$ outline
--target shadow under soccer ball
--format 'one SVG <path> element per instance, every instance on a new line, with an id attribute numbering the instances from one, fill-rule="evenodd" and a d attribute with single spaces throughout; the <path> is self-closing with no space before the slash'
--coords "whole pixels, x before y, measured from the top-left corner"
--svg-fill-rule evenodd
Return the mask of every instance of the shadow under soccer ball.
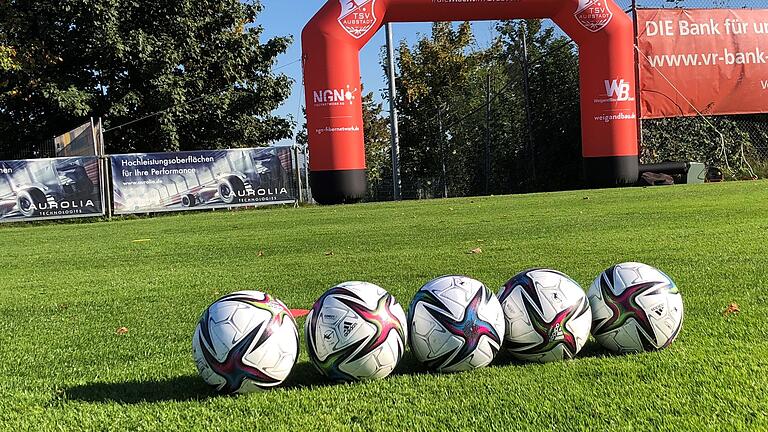
<path id="1" fill-rule="evenodd" d="M 633 354 L 629 353 L 621 353 L 612 351 L 604 347 L 595 340 L 591 338 L 586 343 L 575 360 L 582 359 L 602 358 L 611 357 L 622 357 Z"/>
<path id="2" fill-rule="evenodd" d="M 84 384 L 65 389 L 62 397 L 67 400 L 99 403 L 108 402 L 114 402 L 126 404 L 204 400 L 219 395 L 196 374 L 164 379 L 141 381 L 133 381 L 112 383 L 102 382 Z"/>
<path id="3" fill-rule="evenodd" d="M 288 377 L 276 390 L 283 389 L 287 390 L 308 388 L 315 387 L 324 387 L 347 384 L 344 382 L 340 382 L 328 380 L 325 376 L 321 375 L 310 361 L 303 361 L 295 365 Z"/>

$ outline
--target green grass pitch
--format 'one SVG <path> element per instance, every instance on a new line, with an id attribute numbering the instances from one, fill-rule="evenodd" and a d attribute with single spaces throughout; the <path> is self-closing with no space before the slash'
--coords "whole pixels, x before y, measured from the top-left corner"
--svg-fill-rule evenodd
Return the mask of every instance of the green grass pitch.
<path id="1" fill-rule="evenodd" d="M 165 431 L 486 430 L 633 430 L 768 430 L 768 181 L 659 188 L 643 188 L 342 206 L 210 212 L 81 224 L 56 224 L 0 227 L 0 431 L 155 430 Z M 554 267 L 570 275 L 586 289 L 596 275 L 611 264 L 635 259 L 661 268 L 679 283 L 687 312 L 681 337 L 666 351 L 628 356 L 611 356 L 590 341 L 576 360 L 543 365 L 518 363 L 501 354 L 491 367 L 468 373 L 445 375 L 426 373 L 408 353 L 394 375 L 382 381 L 331 385 L 317 374 L 308 362 L 305 347 L 289 380 L 279 389 L 238 397 L 216 396 L 197 376 L 191 354 L 191 337 L 200 312 L 223 293 L 245 289 L 265 290 L 295 308 L 308 308 L 325 289 L 344 280 L 367 280 L 387 288 L 406 307 L 414 292 L 426 281 L 441 274 L 462 273 L 485 282 L 494 291 L 513 274 L 532 266 Z M 735 301 L 741 313 L 724 317 L 723 311 Z M 115 334 L 119 327 L 127 327 L 128 334 Z M 482 254 L 466 253 L 480 246 Z"/>

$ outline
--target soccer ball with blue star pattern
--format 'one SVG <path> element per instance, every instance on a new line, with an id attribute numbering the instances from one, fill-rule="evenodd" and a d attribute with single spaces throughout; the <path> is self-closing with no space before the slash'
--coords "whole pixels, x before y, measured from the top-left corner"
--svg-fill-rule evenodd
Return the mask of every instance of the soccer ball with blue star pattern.
<path id="1" fill-rule="evenodd" d="M 437 278 L 424 285 L 416 294 L 410 305 L 409 312 L 409 337 L 415 357 L 429 368 L 443 372 L 457 372 L 470 370 L 486 366 L 494 359 L 501 346 L 505 330 L 504 317 L 500 303 L 496 297 L 483 283 L 465 276 L 450 275 Z"/>
<path id="2" fill-rule="evenodd" d="M 558 271 L 549 269 L 529 269 L 514 276 L 502 287 L 498 295 L 505 315 L 506 325 L 505 346 L 513 356 L 519 359 L 544 363 L 573 358 L 582 348 L 588 339 L 592 320 L 590 305 L 584 292 L 580 285 L 568 276 Z"/>

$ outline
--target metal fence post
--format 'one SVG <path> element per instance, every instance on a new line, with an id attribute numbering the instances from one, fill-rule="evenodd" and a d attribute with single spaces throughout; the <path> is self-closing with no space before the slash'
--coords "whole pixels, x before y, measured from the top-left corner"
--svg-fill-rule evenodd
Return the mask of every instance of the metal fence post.
<path id="1" fill-rule="evenodd" d="M 442 176 L 443 190 L 443 198 L 448 198 L 447 172 L 446 159 L 446 145 L 443 127 L 443 123 L 442 119 L 443 107 L 441 101 L 438 110 L 439 141 L 439 148 L 441 159 Z"/>
<path id="2" fill-rule="evenodd" d="M 112 179 L 110 173 L 111 167 L 109 161 L 111 160 L 106 156 L 104 139 L 102 118 L 99 118 L 98 124 L 99 134 L 98 156 L 99 156 L 102 179 L 102 189 L 103 201 L 105 208 L 106 217 L 110 220 L 113 216 L 113 210 L 112 195 L 110 192 L 112 189 Z"/>
<path id="3" fill-rule="evenodd" d="M 291 148 L 292 152 L 292 158 L 296 161 L 292 164 L 295 166 L 298 189 L 298 196 L 299 202 L 303 202 L 303 188 L 299 155 L 298 144 L 294 143 Z"/>
<path id="4" fill-rule="evenodd" d="M 531 178 L 532 184 L 536 184 L 536 163 L 535 148 L 532 127 L 532 121 L 529 76 L 529 59 L 527 41 L 527 31 L 528 29 L 527 22 L 523 19 L 522 34 L 522 42 L 523 54 L 522 58 L 523 72 L 523 79 L 525 106 L 528 147 L 531 169 Z"/>
<path id="5" fill-rule="evenodd" d="M 636 99 L 637 121 L 638 149 L 638 158 L 640 158 L 643 146 L 643 120 L 641 114 L 642 110 L 641 99 L 640 72 L 640 57 L 638 52 L 634 49 L 635 63 L 635 82 L 636 88 L 635 95 Z M 637 8 L 637 0 L 632 0 L 632 15 L 634 23 L 634 42 L 635 46 L 639 46 L 639 34 Z"/>
<path id="6" fill-rule="evenodd" d="M 491 75 L 489 70 L 487 77 L 486 86 L 486 119 L 485 141 L 484 162 L 485 180 L 484 191 L 487 196 L 489 193 L 490 187 L 491 165 L 490 157 L 491 153 Z"/>
<path id="7" fill-rule="evenodd" d="M 397 201 L 401 199 L 400 180 L 399 149 L 399 135 L 397 110 L 395 101 L 396 97 L 393 39 L 391 23 L 387 23 L 386 28 L 388 63 L 389 96 L 391 143 L 392 176 L 393 182 L 393 200 Z"/>
<path id="8" fill-rule="evenodd" d="M 304 159 L 303 165 L 304 169 L 305 182 L 307 194 L 307 203 L 311 203 L 313 199 L 312 194 L 311 185 L 309 179 L 309 162 L 308 145 L 304 144 L 302 147 Z"/>

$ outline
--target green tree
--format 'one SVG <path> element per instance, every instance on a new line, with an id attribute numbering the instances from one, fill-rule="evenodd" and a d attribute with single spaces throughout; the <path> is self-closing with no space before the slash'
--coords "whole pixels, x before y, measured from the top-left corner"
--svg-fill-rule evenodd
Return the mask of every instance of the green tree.
<path id="1" fill-rule="evenodd" d="M 434 24 L 431 38 L 423 38 L 412 48 L 402 42 L 399 51 L 398 106 L 401 117 L 401 147 L 404 190 L 411 186 L 411 196 L 442 196 L 447 185 L 448 195 L 469 195 L 567 188 L 579 185 L 581 170 L 579 97 L 578 86 L 578 57 L 568 39 L 558 35 L 554 27 L 545 27 L 540 20 L 502 22 L 497 26 L 498 36 L 488 49 L 474 49 L 474 39 L 468 22 L 455 27 L 447 22 Z M 530 120 L 526 117 L 523 35 L 527 37 Z M 490 99 L 490 110 L 486 105 L 486 96 Z"/>
<path id="2" fill-rule="evenodd" d="M 483 54 L 471 50 L 474 38 L 470 24 L 465 22 L 455 27 L 450 23 L 433 23 L 431 37 L 422 37 L 412 48 L 402 41 L 398 50 L 397 106 L 400 118 L 401 171 L 404 196 L 419 197 L 450 195 L 457 196 L 468 194 L 478 172 L 475 168 L 476 140 L 470 139 L 474 125 L 470 122 L 460 121 L 461 115 L 483 99 L 482 87 L 477 85 L 477 78 L 484 59 Z"/>
<path id="3" fill-rule="evenodd" d="M 383 105 L 375 101 L 373 91 L 363 95 L 362 103 L 363 107 L 363 119 L 365 138 L 365 147 L 368 185 L 368 198 L 373 199 L 379 199 L 391 197 L 391 158 L 390 152 L 391 148 L 389 120 L 382 115 L 383 111 Z"/>
<path id="4" fill-rule="evenodd" d="M 545 27 L 540 19 L 520 21 L 506 21 L 498 24 L 499 42 L 503 55 L 508 83 L 512 84 L 509 91 L 502 95 L 500 103 L 511 108 L 498 114 L 507 120 L 497 120 L 506 123 L 512 132 L 504 137 L 507 142 L 499 160 L 507 166 L 507 173 L 514 173 L 503 180 L 514 191 L 549 190 L 571 188 L 580 185 L 582 173 L 580 121 L 578 54 L 568 38 L 557 33 L 553 26 Z M 523 34 L 527 38 L 530 121 L 530 139 L 525 111 L 525 98 L 523 82 L 524 62 Z"/>
<path id="5" fill-rule="evenodd" d="M 155 151 L 264 145 L 291 136 L 291 120 L 271 114 L 290 94 L 290 78 L 272 72 L 276 57 L 287 48 L 291 38 L 277 37 L 261 43 L 262 27 L 252 25 L 262 8 L 259 0 L 159 0 L 151 2 L 135 2 L 123 0 L 42 0 L 31 2 L 9 0 L 0 4 L 0 45 L 14 48 L 19 66 L 17 70 L 0 69 L 0 83 L 5 83 L 0 98 L 0 152 L 52 137 L 71 128 L 91 116 L 103 116 L 106 129 L 158 112 L 162 113 L 113 131 L 105 137 L 109 151 Z"/>
<path id="6" fill-rule="evenodd" d="M 0 72 L 4 72 L 9 71 L 18 70 L 20 65 L 15 61 L 16 53 L 14 49 L 10 47 L 0 45 Z"/>

